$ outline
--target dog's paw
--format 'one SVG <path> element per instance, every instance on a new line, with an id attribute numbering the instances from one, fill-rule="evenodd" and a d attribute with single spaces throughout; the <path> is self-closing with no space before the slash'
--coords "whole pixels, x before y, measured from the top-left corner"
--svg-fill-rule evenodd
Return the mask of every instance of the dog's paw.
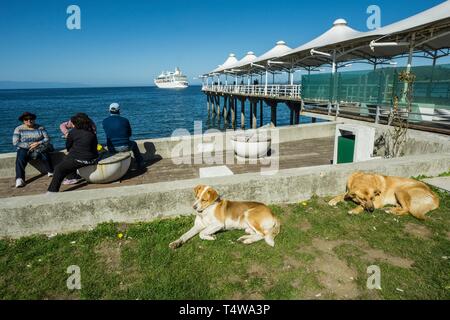
<path id="1" fill-rule="evenodd" d="M 245 235 L 237 239 L 238 242 L 242 242 L 249 238 L 251 236 L 249 235 Z"/>
<path id="2" fill-rule="evenodd" d="M 360 210 L 354 209 L 347 212 L 349 213 L 347 214 L 352 215 L 358 215 L 362 212 Z"/>
<path id="3" fill-rule="evenodd" d="M 216 240 L 216 237 L 211 235 L 204 235 L 200 234 L 200 238 L 203 240 L 213 241 Z"/>
<path id="4" fill-rule="evenodd" d="M 175 241 L 169 244 L 169 248 L 174 249 L 175 249 L 179 248 L 182 244 L 182 242 L 178 240 L 176 241 Z"/>
<path id="5" fill-rule="evenodd" d="M 329 205 L 335 207 L 333 206 L 338 206 L 336 205 L 340 202 L 335 199 L 333 199 L 329 201 L 328 204 Z"/>

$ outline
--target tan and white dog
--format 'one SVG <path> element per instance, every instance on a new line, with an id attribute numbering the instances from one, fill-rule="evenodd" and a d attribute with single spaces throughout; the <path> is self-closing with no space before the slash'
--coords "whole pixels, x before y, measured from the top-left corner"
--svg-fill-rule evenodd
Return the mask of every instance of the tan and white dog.
<path id="1" fill-rule="evenodd" d="M 346 200 L 350 200 L 360 205 L 348 213 L 351 214 L 360 214 L 365 210 L 372 212 L 376 209 L 382 208 L 388 205 L 392 205 L 396 207 L 386 209 L 385 211 L 397 215 L 406 215 L 410 213 L 415 217 L 422 220 L 426 219 L 425 214 L 439 207 L 439 197 L 424 183 L 413 179 L 383 175 L 371 173 L 355 172 L 348 178 L 347 185 L 347 192 L 336 197 L 329 202 L 329 205 L 335 206 L 340 202 Z"/>
<path id="2" fill-rule="evenodd" d="M 221 230 L 244 229 L 247 234 L 237 239 L 246 244 L 250 244 L 263 239 L 269 246 L 274 246 L 274 239 L 280 230 L 280 224 L 278 220 L 267 206 L 261 203 L 253 202 L 244 202 L 232 201 L 221 199 L 216 190 L 209 186 L 202 185 L 198 185 L 194 190 L 196 200 L 193 205 L 197 215 L 193 227 L 178 239 L 170 244 L 170 248 L 174 249 L 179 247 L 197 234 L 204 240 L 215 240 L 214 234 Z"/>

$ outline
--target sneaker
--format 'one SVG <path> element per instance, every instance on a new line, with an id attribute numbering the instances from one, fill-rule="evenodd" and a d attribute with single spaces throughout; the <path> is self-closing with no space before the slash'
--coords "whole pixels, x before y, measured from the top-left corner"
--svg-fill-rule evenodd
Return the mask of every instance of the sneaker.
<path id="1" fill-rule="evenodd" d="M 53 173 L 48 172 L 50 173 L 46 174 L 49 176 L 47 177 L 53 177 Z"/>
<path id="2" fill-rule="evenodd" d="M 23 179 L 21 178 L 17 178 L 16 181 L 15 187 L 18 188 L 24 187 L 25 185 L 25 183 Z"/>
<path id="3" fill-rule="evenodd" d="M 62 184 L 65 185 L 71 185 L 76 184 L 81 180 L 77 179 L 65 179 Z"/>

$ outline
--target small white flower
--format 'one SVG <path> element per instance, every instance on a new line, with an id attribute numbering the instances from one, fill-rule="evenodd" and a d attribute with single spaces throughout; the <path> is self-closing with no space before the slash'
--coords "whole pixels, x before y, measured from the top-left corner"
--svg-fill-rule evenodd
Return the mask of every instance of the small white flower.
<path id="1" fill-rule="evenodd" d="M 321 293 L 317 294 L 316 293 L 315 297 L 321 297 Z"/>
<path id="2" fill-rule="evenodd" d="M 396 290 L 400 292 L 404 292 L 405 291 L 399 288 L 396 288 Z"/>

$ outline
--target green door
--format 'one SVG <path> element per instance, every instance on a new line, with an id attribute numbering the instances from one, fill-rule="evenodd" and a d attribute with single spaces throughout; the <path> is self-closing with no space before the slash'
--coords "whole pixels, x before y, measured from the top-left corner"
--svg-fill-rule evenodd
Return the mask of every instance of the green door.
<path id="1" fill-rule="evenodd" d="M 355 143 L 355 136 L 353 135 L 345 135 L 347 136 L 342 136 L 338 137 L 338 146 L 337 163 L 351 163 L 353 162 Z"/>

